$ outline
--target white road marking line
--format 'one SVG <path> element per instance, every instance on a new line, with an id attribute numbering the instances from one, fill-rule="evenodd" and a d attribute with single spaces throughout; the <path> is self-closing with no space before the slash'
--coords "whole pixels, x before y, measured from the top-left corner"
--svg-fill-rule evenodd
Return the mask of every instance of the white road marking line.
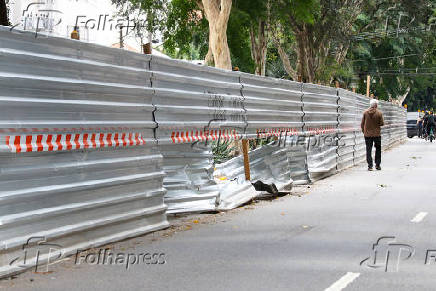
<path id="1" fill-rule="evenodd" d="M 327 291 L 339 291 L 344 289 L 345 288 L 358 277 L 360 276 L 360 273 L 357 273 L 347 272 L 347 274 L 342 277 L 332 285 L 328 288 L 324 290 Z"/>
<path id="2" fill-rule="evenodd" d="M 416 223 L 417 223 L 421 222 L 428 213 L 426 212 L 420 212 L 410 221 Z"/>

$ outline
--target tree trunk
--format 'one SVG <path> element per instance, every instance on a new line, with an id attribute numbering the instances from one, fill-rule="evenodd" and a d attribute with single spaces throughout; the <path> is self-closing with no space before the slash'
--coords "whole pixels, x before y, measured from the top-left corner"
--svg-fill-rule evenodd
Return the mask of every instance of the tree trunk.
<path id="1" fill-rule="evenodd" d="M 283 64 L 284 68 L 287 73 L 294 81 L 298 81 L 298 75 L 296 70 L 292 67 L 289 57 L 286 53 L 285 51 L 278 40 L 276 41 L 274 41 L 276 46 L 281 60 Z"/>
<path id="2" fill-rule="evenodd" d="M 255 74 L 258 75 L 265 76 L 266 67 L 267 45 L 268 34 L 266 26 L 267 25 L 265 21 L 259 20 L 258 27 L 257 36 L 254 30 L 254 26 L 250 27 L 251 52 L 253 61 L 254 61 L 256 66 L 255 70 Z"/>
<path id="3" fill-rule="evenodd" d="M 214 59 L 212 50 L 210 45 L 209 46 L 208 53 L 206 54 L 205 59 L 205 65 L 208 66 L 212 66 L 216 65 L 214 63 Z M 210 41 L 208 42 L 210 43 Z"/>
<path id="4" fill-rule="evenodd" d="M 202 0 L 200 7 L 202 8 L 209 23 L 209 48 L 213 58 L 216 67 L 229 70 L 232 69 L 230 52 L 227 40 L 227 27 L 233 0 Z M 210 53 L 208 53 L 208 57 L 210 58 Z"/>
<path id="5" fill-rule="evenodd" d="M 296 32 L 297 52 L 297 60 L 298 58 L 297 67 L 297 73 L 301 78 L 303 82 L 307 82 L 312 83 L 315 81 L 315 60 L 314 51 L 315 51 L 310 29 L 308 29 L 307 25 L 304 25 L 302 30 L 297 33 Z"/>
<path id="6" fill-rule="evenodd" d="M 9 24 L 8 17 L 7 8 L 5 0 L 0 0 L 0 25 L 4 26 L 8 26 Z"/>

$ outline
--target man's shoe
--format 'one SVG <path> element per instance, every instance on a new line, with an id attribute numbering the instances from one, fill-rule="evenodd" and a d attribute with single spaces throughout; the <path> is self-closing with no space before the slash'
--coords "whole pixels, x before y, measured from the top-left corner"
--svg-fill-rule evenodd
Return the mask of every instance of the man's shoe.
<path id="1" fill-rule="evenodd" d="M 373 171 L 373 168 L 372 167 L 368 167 L 368 171 Z"/>
<path id="2" fill-rule="evenodd" d="M 380 172 L 381 168 L 380 166 L 376 166 L 376 170 L 379 170 Z"/>

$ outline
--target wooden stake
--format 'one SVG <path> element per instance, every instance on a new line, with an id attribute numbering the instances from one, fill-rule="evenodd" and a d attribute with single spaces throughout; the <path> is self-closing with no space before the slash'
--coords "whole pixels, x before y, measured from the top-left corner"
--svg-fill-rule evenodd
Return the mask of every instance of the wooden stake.
<path id="1" fill-rule="evenodd" d="M 151 43 L 145 43 L 147 44 L 143 44 L 143 53 L 146 54 L 152 54 L 152 48 Z"/>
<path id="2" fill-rule="evenodd" d="M 249 151 L 249 143 L 247 139 L 243 139 L 242 142 L 242 147 L 244 160 L 244 164 L 245 176 L 246 180 L 249 181 L 251 180 L 250 171 L 250 165 L 248 153 Z"/>
<path id="3" fill-rule="evenodd" d="M 370 83 L 371 79 L 370 75 L 367 75 L 367 97 L 370 97 Z"/>

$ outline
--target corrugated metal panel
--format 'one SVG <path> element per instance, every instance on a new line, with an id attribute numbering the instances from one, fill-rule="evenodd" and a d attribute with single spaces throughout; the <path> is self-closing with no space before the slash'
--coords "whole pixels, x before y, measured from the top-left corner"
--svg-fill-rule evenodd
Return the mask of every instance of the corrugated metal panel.
<path id="1" fill-rule="evenodd" d="M 303 159 L 298 154 L 296 149 L 291 147 L 297 147 L 296 143 L 291 142 L 299 136 L 303 134 L 303 117 L 302 84 L 295 82 L 264 77 L 242 74 L 241 77 L 241 82 L 243 86 L 244 104 L 246 111 L 248 125 L 246 132 L 247 137 L 254 138 L 264 138 L 273 136 L 279 139 L 281 146 L 287 145 L 278 155 L 287 154 L 288 167 L 286 171 L 290 171 L 292 165 L 290 176 L 298 179 L 300 183 L 307 183 L 307 168 L 305 164 L 306 160 L 305 155 Z M 305 150 L 303 145 L 304 153 L 305 154 Z"/>
<path id="2" fill-rule="evenodd" d="M 272 144 L 266 145 L 254 150 L 249 153 L 251 172 L 251 177 L 252 181 L 261 181 L 266 184 L 274 184 L 277 188 L 280 191 L 292 188 L 292 180 L 290 174 L 289 163 L 287 157 L 287 148 L 281 146 L 278 144 Z M 243 163 L 242 157 L 241 160 Z"/>
<path id="3" fill-rule="evenodd" d="M 397 108 L 395 117 L 396 121 L 395 121 L 398 125 L 398 127 L 396 133 L 396 138 L 400 141 L 407 139 L 407 124 L 406 126 L 407 118 L 407 110 L 404 108 L 400 107 L 399 109 Z"/>
<path id="4" fill-rule="evenodd" d="M 355 134 L 355 143 L 356 141 L 354 156 L 354 164 L 356 165 L 364 161 L 366 161 L 366 148 L 364 136 L 360 128 L 361 121 L 362 119 L 363 113 L 369 106 L 369 100 L 367 97 L 360 95 L 356 95 L 356 125 L 360 130 L 356 131 Z"/>
<path id="5" fill-rule="evenodd" d="M 385 125 L 386 126 L 382 127 L 381 133 L 382 145 L 382 149 L 385 150 L 389 147 L 391 142 L 390 137 L 391 137 L 392 119 L 391 109 L 390 104 L 384 101 L 380 101 L 378 107 L 383 114 Z"/>
<path id="6" fill-rule="evenodd" d="M 286 145 L 290 174 L 294 185 L 301 185 L 310 183 L 307 160 L 307 139 L 302 136 L 294 136 L 287 140 Z"/>
<path id="7" fill-rule="evenodd" d="M 218 164 L 216 165 L 216 169 L 214 174 L 218 182 L 220 189 L 220 197 L 218 209 L 223 211 L 233 209 L 250 201 L 254 198 L 259 195 L 253 186 L 250 181 L 245 181 L 244 166 L 242 157 L 236 157 L 224 163 Z"/>
<path id="8" fill-rule="evenodd" d="M 0 267 L 0 275 L 22 270 L 22 248 L 30 237 L 44 237 L 48 242 L 62 245 L 65 254 L 72 253 L 79 248 L 88 248 L 163 228 L 168 225 L 165 213 L 162 162 L 162 157 L 155 147 L 152 96 L 152 89 L 148 88 L 150 83 L 149 61 L 146 57 L 121 51 L 59 38 L 35 38 L 34 34 L 8 30 L 0 28 L 0 188 L 0 237 L 2 258 L 21 258 L 11 266 L 5 260 Z M 28 257 L 25 267 L 31 267 L 33 258 Z M 37 248 L 36 244 L 30 244 L 28 249 Z M 49 257 L 40 257 L 41 263 Z"/>
<path id="9" fill-rule="evenodd" d="M 246 74 L 241 74 L 241 82 L 243 86 L 244 106 L 246 110 L 247 127 L 246 134 L 248 138 L 263 138 L 273 136 L 283 138 L 295 135 L 301 134 L 303 127 L 303 119 L 301 83 Z"/>
<path id="10" fill-rule="evenodd" d="M 174 144 L 213 141 L 219 138 L 226 139 L 240 139 L 244 133 L 246 125 L 243 98 L 241 94 L 242 87 L 239 81 L 239 73 L 231 72 L 193 64 L 183 61 L 177 61 L 153 56 L 151 62 L 151 68 L 153 72 L 152 81 L 152 86 L 154 90 L 153 104 L 157 107 L 155 114 L 155 120 L 159 125 L 156 131 L 156 136 L 159 144 Z"/>
<path id="11" fill-rule="evenodd" d="M 159 148 L 163 155 L 164 159 L 164 170 L 166 174 L 163 182 L 167 193 L 165 197 L 165 202 L 168 206 L 168 213 L 199 212 L 210 211 L 214 211 L 219 202 L 219 189 L 213 178 L 213 156 L 210 147 L 210 142 L 208 146 L 203 143 L 197 143 L 195 144 L 185 144 L 160 146 Z"/>
<path id="12" fill-rule="evenodd" d="M 338 92 L 339 98 L 340 98 L 338 102 L 339 106 L 339 117 L 338 150 L 338 163 L 337 167 L 339 171 L 340 170 L 353 166 L 354 162 L 354 154 L 356 142 L 355 132 L 360 130 L 360 125 L 356 121 L 356 94 L 350 92 L 343 89 L 339 89 Z"/>
<path id="13" fill-rule="evenodd" d="M 239 81 L 239 73 L 226 71 L 193 64 L 183 61 L 170 60 L 153 56 L 151 62 L 151 68 L 153 72 L 152 85 L 154 92 L 153 103 L 157 108 L 153 115 L 158 123 L 156 134 L 160 149 L 164 157 L 164 168 L 168 175 L 164 183 L 168 191 L 165 200 L 169 205 L 169 213 L 210 211 L 214 210 L 219 200 L 219 192 L 211 174 L 213 167 L 213 161 L 210 149 L 211 143 L 217 141 L 237 140 L 243 137 L 246 125 L 243 98 L 241 94 L 242 86 Z M 199 143 L 204 144 L 199 147 Z"/>
<path id="14" fill-rule="evenodd" d="M 277 144 L 263 145 L 259 148 L 249 152 L 251 178 L 251 182 L 261 181 L 266 184 L 270 185 L 274 184 L 279 191 L 288 191 L 292 188 L 293 182 L 291 178 L 289 164 L 286 152 L 288 148 L 281 147 Z M 215 174 L 219 180 L 225 178 L 220 184 L 222 188 L 219 209 L 224 210 L 234 208 L 249 201 L 255 197 L 266 194 L 261 192 L 256 192 L 251 183 L 245 181 L 244 162 L 242 156 L 238 156 L 225 163 L 217 165 Z"/>
<path id="15" fill-rule="evenodd" d="M 406 138 L 407 134 L 406 120 L 407 116 L 405 109 L 394 104 L 390 103 L 386 106 L 389 106 L 389 110 L 390 122 L 391 122 L 389 130 L 390 137 L 389 138 L 389 146 L 392 146 L 398 142 Z"/>
<path id="16" fill-rule="evenodd" d="M 308 155 L 307 159 L 310 178 L 313 181 L 332 174 L 336 171 L 337 163 L 337 143 L 336 143 L 338 127 L 338 102 L 337 89 L 328 87 L 311 84 L 303 84 L 303 90 L 304 130 L 308 137 Z"/>

